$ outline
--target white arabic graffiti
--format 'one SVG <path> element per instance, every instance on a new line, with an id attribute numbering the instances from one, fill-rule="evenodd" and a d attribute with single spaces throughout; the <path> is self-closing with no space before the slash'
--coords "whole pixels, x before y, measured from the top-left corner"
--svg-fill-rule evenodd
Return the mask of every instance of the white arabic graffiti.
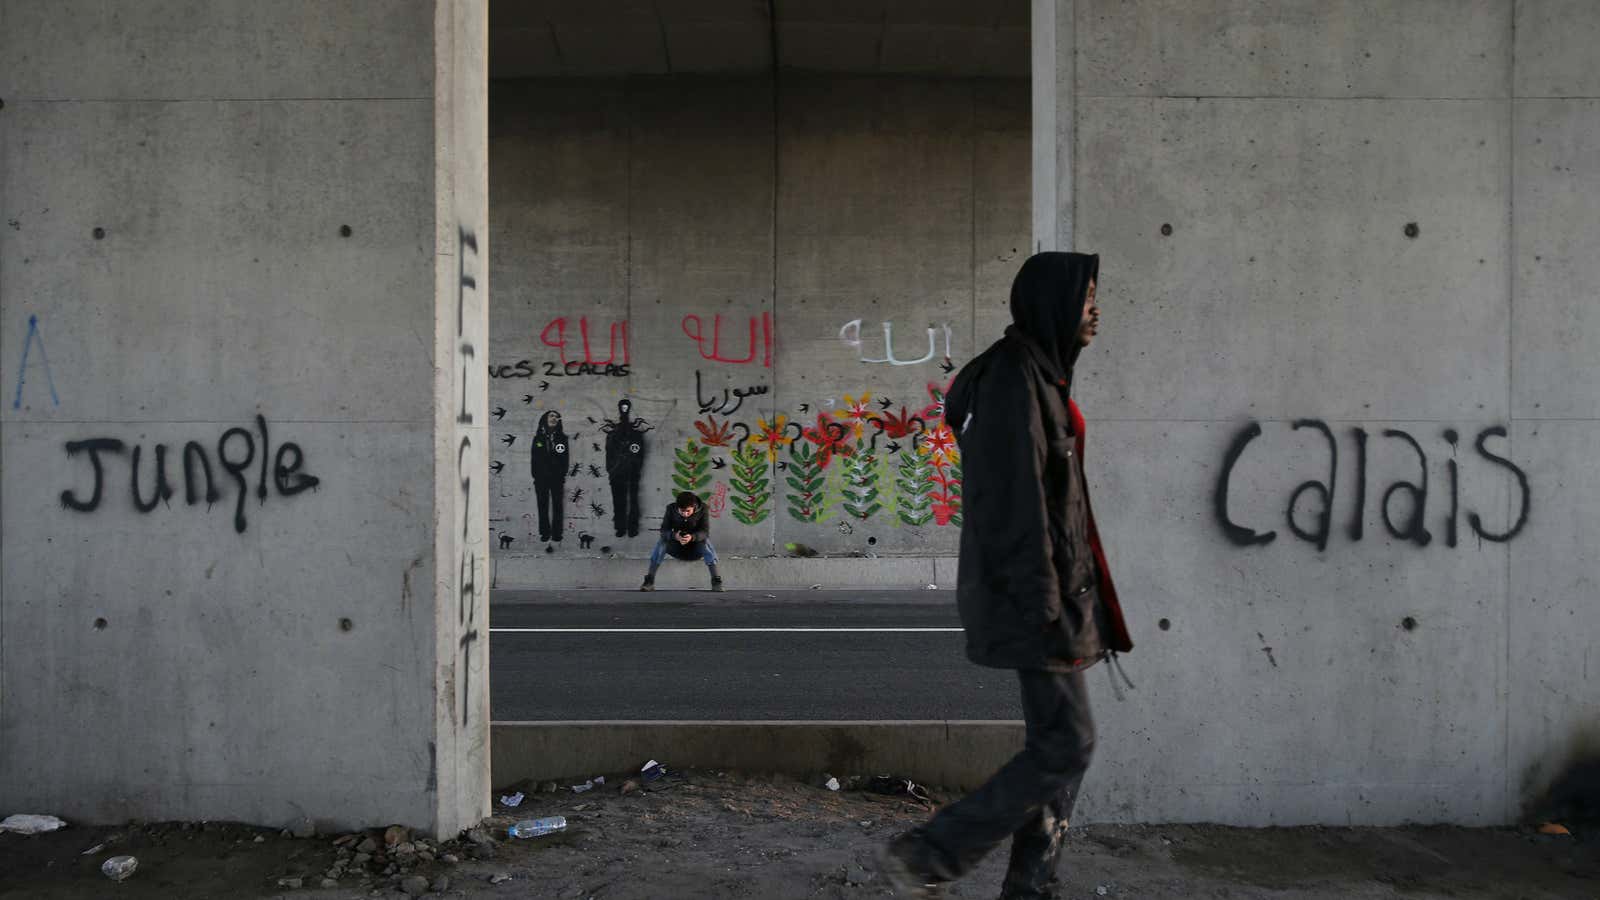
<path id="1" fill-rule="evenodd" d="M 925 363 L 941 357 L 938 353 L 938 336 L 942 331 L 944 348 L 942 358 L 949 359 L 951 355 L 952 331 L 948 324 L 937 326 L 931 325 L 926 328 L 928 344 L 926 353 L 922 358 L 905 360 L 897 359 L 894 354 L 892 331 L 892 322 L 881 322 L 884 345 L 884 356 L 880 358 L 868 358 L 862 338 L 862 319 L 857 319 L 846 323 L 839 331 L 840 341 L 856 349 L 859 361 L 866 363 L 905 366 Z"/>

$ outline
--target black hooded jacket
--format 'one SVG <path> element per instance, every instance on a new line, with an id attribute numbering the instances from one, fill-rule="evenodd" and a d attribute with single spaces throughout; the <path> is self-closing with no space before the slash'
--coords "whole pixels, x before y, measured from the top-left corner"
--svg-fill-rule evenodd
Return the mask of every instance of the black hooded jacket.
<path id="1" fill-rule="evenodd" d="M 956 432 L 963 458 L 963 509 L 958 594 L 969 659 L 988 666 L 1066 671 L 1089 665 L 1108 651 L 1129 648 L 1119 610 L 1109 609 L 1099 590 L 1102 572 L 1092 540 L 1093 525 L 1069 399 L 1072 372 L 1079 350 L 1077 332 L 1083 315 L 1089 281 L 1097 276 L 1098 256 L 1047 251 L 1028 258 L 1015 278 L 1011 293 L 1012 324 L 1003 338 L 961 369 L 946 399 L 946 420 Z"/>
<path id="2" fill-rule="evenodd" d="M 569 442 L 562 425 L 560 415 L 553 411 L 549 411 L 540 417 L 530 452 L 532 479 L 539 484 L 547 484 L 559 488 L 566 478 L 569 455 Z"/>

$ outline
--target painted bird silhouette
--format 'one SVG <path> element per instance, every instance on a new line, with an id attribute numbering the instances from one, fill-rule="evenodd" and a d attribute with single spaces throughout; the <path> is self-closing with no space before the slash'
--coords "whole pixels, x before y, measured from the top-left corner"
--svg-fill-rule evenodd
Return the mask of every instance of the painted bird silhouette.
<path id="1" fill-rule="evenodd" d="M 801 403 L 798 410 L 802 413 L 806 413 L 809 412 L 810 406 L 808 403 Z"/>
<path id="2" fill-rule="evenodd" d="M 527 394 L 522 397 L 524 404 L 531 404 L 533 401 L 533 397 L 531 394 Z"/>
<path id="3" fill-rule="evenodd" d="M 893 405 L 892 399 L 885 397 L 878 401 L 881 408 L 886 411 Z"/>
<path id="4" fill-rule="evenodd" d="M 550 384 L 548 381 L 541 381 L 539 385 L 541 392 L 548 391 Z"/>
<path id="5" fill-rule="evenodd" d="M 726 461 L 719 457 L 717 458 L 713 458 L 712 463 L 714 469 L 722 469 L 726 467 Z"/>
<path id="6" fill-rule="evenodd" d="M 489 467 L 494 474 L 499 474 L 504 467 L 504 463 L 500 461 L 495 461 L 491 463 Z"/>
<path id="7" fill-rule="evenodd" d="M 955 366 L 949 357 L 946 357 L 940 367 L 947 374 L 955 370 Z"/>
<path id="8" fill-rule="evenodd" d="M 903 447 L 897 442 L 891 441 L 886 448 L 891 455 L 899 452 Z"/>
<path id="9" fill-rule="evenodd" d="M 497 420 L 502 420 L 506 413 L 506 410 L 502 407 L 496 407 L 493 414 Z"/>
<path id="10" fill-rule="evenodd" d="M 502 440 L 505 445 L 510 446 L 515 442 L 517 436 L 508 434 L 503 436 Z"/>

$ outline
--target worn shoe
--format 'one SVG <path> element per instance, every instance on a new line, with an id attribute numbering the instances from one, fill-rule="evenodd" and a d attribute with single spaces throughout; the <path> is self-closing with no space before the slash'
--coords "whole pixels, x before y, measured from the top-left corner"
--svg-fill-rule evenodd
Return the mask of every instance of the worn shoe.
<path id="1" fill-rule="evenodd" d="M 724 592 L 723 580 L 719 577 L 712 577 L 711 582 L 711 590 L 714 592 Z"/>
<path id="2" fill-rule="evenodd" d="M 890 884 L 895 898 L 917 898 L 921 900 L 933 900 L 939 896 L 937 885 L 928 881 L 926 877 L 916 872 L 904 855 L 913 839 L 910 834 L 902 834 L 879 850 L 877 861 L 879 871 Z"/>
<path id="3" fill-rule="evenodd" d="M 653 578 L 647 576 L 639 589 L 642 592 L 653 592 L 655 589 Z"/>

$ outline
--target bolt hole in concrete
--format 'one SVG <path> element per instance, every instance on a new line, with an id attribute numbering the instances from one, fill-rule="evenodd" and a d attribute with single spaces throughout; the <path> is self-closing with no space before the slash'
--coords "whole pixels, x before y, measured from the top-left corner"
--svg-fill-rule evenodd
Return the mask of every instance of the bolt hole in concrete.
<path id="1" fill-rule="evenodd" d="M 1414 617 L 1408 616 L 1402 619 L 1402 626 L 1405 631 L 1413 631 L 1417 628 L 1418 624 L 1417 620 Z"/>
<path id="2" fill-rule="evenodd" d="M 353 232 L 351 226 L 347 225 L 341 225 L 339 232 L 341 236 L 347 238 L 351 236 Z"/>
<path id="3" fill-rule="evenodd" d="M 92 235 L 95 240 L 100 240 L 104 238 L 106 233 L 104 227 L 95 227 L 92 232 Z"/>
<path id="4" fill-rule="evenodd" d="M 339 627 L 341 631 L 348 632 L 353 629 L 353 623 L 351 619 L 346 617 L 339 620 Z"/>
<path id="5" fill-rule="evenodd" d="M 1169 619 L 1165 618 L 1161 618 L 1158 622 L 1158 626 L 1161 631 L 1168 631 L 1171 627 L 1171 623 Z"/>
<path id="6" fill-rule="evenodd" d="M 108 624 L 107 620 L 102 617 L 97 617 L 94 621 L 93 625 L 95 629 L 102 630 L 106 628 Z"/>
<path id="7" fill-rule="evenodd" d="M 1404 231 L 1405 236 L 1410 239 L 1414 239 L 1418 237 L 1420 233 L 1420 229 L 1416 221 L 1405 224 Z"/>
<path id="8" fill-rule="evenodd" d="M 1169 223 L 1163 223 L 1159 230 L 1163 236 L 1171 236 L 1173 232 L 1173 226 Z"/>

